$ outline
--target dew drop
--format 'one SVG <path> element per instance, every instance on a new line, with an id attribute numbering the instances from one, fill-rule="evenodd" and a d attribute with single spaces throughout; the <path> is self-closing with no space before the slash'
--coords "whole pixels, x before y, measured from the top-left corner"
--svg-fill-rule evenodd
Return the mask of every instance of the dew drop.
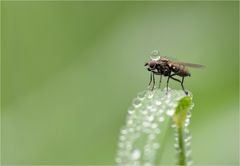
<path id="1" fill-rule="evenodd" d="M 164 117 L 159 117 L 159 122 L 163 122 L 164 121 Z"/>
<path id="2" fill-rule="evenodd" d="M 144 151 L 146 151 L 146 152 L 150 150 L 149 144 L 146 144 L 144 147 Z"/>
<path id="3" fill-rule="evenodd" d="M 136 98 L 133 100 L 133 106 L 136 108 L 140 107 L 142 104 L 140 99 Z"/>
<path id="4" fill-rule="evenodd" d="M 150 56 L 151 60 L 155 60 L 155 61 L 160 59 L 160 54 L 159 50 L 154 50 L 152 51 Z"/>
<path id="5" fill-rule="evenodd" d="M 187 166 L 189 166 L 193 165 L 193 161 L 187 161 L 187 164 L 186 162 Z"/>
<path id="6" fill-rule="evenodd" d="M 152 92 L 148 94 L 148 99 L 152 99 L 154 94 L 152 93 L 154 92 Z"/>
<path id="7" fill-rule="evenodd" d="M 121 148 L 125 147 L 124 146 L 124 143 L 120 143 L 117 145 Z"/>
<path id="8" fill-rule="evenodd" d="M 138 96 L 137 94 L 138 99 L 143 100 L 145 98 L 147 91 L 143 91 L 143 92 L 138 93 Z"/>
<path id="9" fill-rule="evenodd" d="M 187 114 L 187 118 L 191 118 L 191 113 L 190 110 Z"/>
<path id="10" fill-rule="evenodd" d="M 191 145 L 191 142 L 186 142 L 186 147 Z"/>
<path id="11" fill-rule="evenodd" d="M 151 121 L 149 122 L 153 121 L 154 117 L 152 116 L 148 116 L 148 121 Z"/>
<path id="12" fill-rule="evenodd" d="M 126 137 L 124 136 L 120 136 L 120 140 L 122 141 L 126 140 Z"/>
<path id="13" fill-rule="evenodd" d="M 155 123 L 154 123 L 150 126 L 154 129 L 157 128 L 157 124 Z"/>
<path id="14" fill-rule="evenodd" d="M 146 162 L 146 164 L 145 162 L 143 166 L 152 166 L 152 164 L 148 162 Z"/>
<path id="15" fill-rule="evenodd" d="M 133 128 L 129 128 L 129 132 L 132 132 L 133 134 L 134 130 Z"/>
<path id="16" fill-rule="evenodd" d="M 187 150 L 189 151 L 186 151 L 186 155 L 188 158 L 191 154 L 191 150 Z"/>
<path id="17" fill-rule="evenodd" d="M 156 100 L 156 105 L 161 105 L 162 102 L 158 100 L 157 102 Z"/>
<path id="18" fill-rule="evenodd" d="M 136 128 L 136 131 L 140 131 L 141 129 L 140 125 L 139 127 L 138 125 Z"/>
<path id="19" fill-rule="evenodd" d="M 161 108 L 159 111 L 158 109 L 158 114 L 162 114 L 164 112 Z"/>
<path id="20" fill-rule="evenodd" d="M 189 109 L 192 110 L 194 106 L 194 103 L 192 103 Z"/>
<path id="21" fill-rule="evenodd" d="M 177 136 L 175 136 L 175 141 L 178 142 L 179 140 Z"/>
<path id="22" fill-rule="evenodd" d="M 126 144 L 126 149 L 129 150 L 132 148 L 132 144 L 129 142 L 127 143 Z"/>
<path id="23" fill-rule="evenodd" d="M 153 106 L 152 105 L 148 105 L 147 108 L 148 110 L 149 108 L 149 110 L 153 108 Z"/>
<path id="24" fill-rule="evenodd" d="M 168 116 L 172 116 L 174 114 L 175 110 L 171 109 L 172 110 L 169 110 L 166 112 Z"/>
<path id="25" fill-rule="evenodd" d="M 119 158 L 116 158 L 116 162 L 119 163 L 121 163 L 122 159 L 121 161 L 121 158 L 117 157 Z"/>
<path id="26" fill-rule="evenodd" d="M 157 133 L 155 134 L 160 134 L 161 130 L 158 128 L 156 128 L 155 132 Z"/>
<path id="27" fill-rule="evenodd" d="M 134 112 L 134 107 L 132 106 L 131 105 L 128 109 L 128 113 L 131 114 L 135 113 Z"/>
<path id="28" fill-rule="evenodd" d="M 132 159 L 134 160 L 138 160 L 140 158 L 141 154 L 140 150 L 136 149 L 134 150 L 133 151 L 131 155 Z"/>
<path id="29" fill-rule="evenodd" d="M 164 110 L 166 107 L 166 105 L 162 105 L 161 108 Z"/>
<path id="30" fill-rule="evenodd" d="M 134 112 L 134 110 L 128 110 L 129 115 L 130 114 L 133 114 Z"/>
<path id="31" fill-rule="evenodd" d="M 151 110 L 150 108 L 150 112 L 156 112 L 158 110 L 156 108 L 152 108 Z"/>
<path id="32" fill-rule="evenodd" d="M 165 100 L 165 102 L 168 106 L 171 101 L 170 99 L 166 99 L 168 100 Z"/>
<path id="33" fill-rule="evenodd" d="M 150 125 L 151 124 L 147 122 L 143 122 L 143 127 L 149 127 Z"/>
<path id="34" fill-rule="evenodd" d="M 144 110 L 143 112 L 142 110 L 142 114 L 145 115 L 148 113 L 148 112 Z"/>
<path id="35" fill-rule="evenodd" d="M 179 145 L 178 144 L 174 144 L 174 148 L 178 149 L 179 147 Z"/>
<path id="36" fill-rule="evenodd" d="M 125 129 L 121 131 L 121 134 L 127 134 L 127 129 L 126 131 Z"/>
<path id="37" fill-rule="evenodd" d="M 158 149 L 160 147 L 159 143 L 154 143 L 153 146 L 154 149 Z"/>
<path id="38" fill-rule="evenodd" d="M 188 136 L 185 140 L 186 142 L 190 141 L 192 137 L 190 136 Z"/>
<path id="39" fill-rule="evenodd" d="M 148 136 L 150 140 L 152 140 L 156 138 L 156 135 L 155 134 L 151 134 Z"/>
<path id="40" fill-rule="evenodd" d="M 130 120 L 127 121 L 127 124 L 130 125 L 134 122 L 130 119 Z"/>

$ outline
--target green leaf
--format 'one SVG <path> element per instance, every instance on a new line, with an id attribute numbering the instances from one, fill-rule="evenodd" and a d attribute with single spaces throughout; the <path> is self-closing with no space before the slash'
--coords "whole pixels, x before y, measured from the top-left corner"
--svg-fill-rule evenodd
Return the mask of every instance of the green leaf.
<path id="1" fill-rule="evenodd" d="M 188 110 L 191 109 L 192 103 L 192 99 L 190 91 L 187 97 L 182 90 L 169 90 L 167 94 L 165 90 L 158 89 L 153 91 L 147 90 L 139 93 L 128 110 L 128 114 L 125 126 L 121 129 L 118 146 L 118 151 L 116 159 L 116 163 L 119 165 L 155 165 L 156 160 L 156 156 L 162 156 L 158 154 L 159 152 L 163 153 L 164 141 L 167 130 L 171 130 L 169 123 L 173 119 L 178 129 L 178 126 L 187 126 L 186 119 L 189 122 Z M 184 128 L 181 129 L 185 132 Z"/>
<path id="2" fill-rule="evenodd" d="M 176 127 L 180 127 L 184 125 L 186 118 L 188 110 L 192 104 L 192 100 L 191 97 L 187 96 L 183 97 L 180 101 L 179 99 L 178 106 L 176 108 L 175 115 L 174 113 L 173 119 L 175 123 L 178 126 Z"/>

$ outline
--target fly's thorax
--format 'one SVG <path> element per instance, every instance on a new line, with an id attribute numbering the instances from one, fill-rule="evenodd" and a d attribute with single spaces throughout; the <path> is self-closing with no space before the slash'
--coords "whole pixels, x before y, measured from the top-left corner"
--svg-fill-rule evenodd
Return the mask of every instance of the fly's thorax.
<path id="1" fill-rule="evenodd" d="M 162 69 L 161 70 L 163 75 L 166 76 L 170 75 L 171 71 L 170 67 L 166 64 L 163 64 L 161 65 Z"/>

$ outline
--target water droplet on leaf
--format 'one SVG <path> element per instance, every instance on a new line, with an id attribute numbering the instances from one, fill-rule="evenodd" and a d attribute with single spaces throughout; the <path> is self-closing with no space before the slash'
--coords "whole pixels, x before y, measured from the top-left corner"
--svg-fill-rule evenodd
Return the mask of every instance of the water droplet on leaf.
<path id="1" fill-rule="evenodd" d="M 136 98 L 133 100 L 133 106 L 136 108 L 140 107 L 142 104 L 140 99 Z"/>
<path id="2" fill-rule="evenodd" d="M 141 154 L 140 150 L 136 149 L 134 150 L 133 151 L 131 155 L 132 159 L 135 160 L 139 159 L 141 155 Z"/>
<path id="3" fill-rule="evenodd" d="M 159 121 L 162 122 L 164 121 L 164 117 L 159 117 Z"/>
<path id="4" fill-rule="evenodd" d="M 147 91 L 143 91 L 143 92 L 138 93 L 138 96 L 137 94 L 138 99 L 143 100 L 145 98 Z"/>
<path id="5" fill-rule="evenodd" d="M 168 116 L 172 116 L 174 114 L 175 110 L 171 109 L 172 110 L 168 110 L 167 113 Z"/>

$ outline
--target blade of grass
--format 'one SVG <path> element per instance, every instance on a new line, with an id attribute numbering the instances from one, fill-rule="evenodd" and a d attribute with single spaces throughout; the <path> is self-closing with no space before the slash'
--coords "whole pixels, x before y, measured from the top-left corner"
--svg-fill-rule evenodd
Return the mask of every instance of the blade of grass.
<path id="1" fill-rule="evenodd" d="M 190 119 L 190 109 L 192 105 L 192 99 L 189 97 L 187 96 L 178 101 L 179 102 L 175 112 L 173 116 L 173 120 L 175 124 L 176 145 L 176 149 L 178 157 L 178 165 L 191 165 L 190 152 L 190 138 L 189 133 L 187 127 L 189 123 Z"/>
<path id="2" fill-rule="evenodd" d="M 185 102 L 179 102 L 183 99 L 187 97 L 191 100 L 191 96 L 186 96 L 184 92 L 179 90 L 170 90 L 166 95 L 166 90 L 157 89 L 153 91 L 147 90 L 139 93 L 137 97 L 133 101 L 132 105 L 128 111 L 128 115 L 126 125 L 122 128 L 120 136 L 118 153 L 117 156 L 116 161 L 118 165 L 155 165 L 156 157 L 160 148 L 160 153 L 164 152 L 163 151 L 164 143 L 164 137 L 169 129 L 170 130 L 169 124 L 168 122 L 173 119 L 181 123 L 181 116 L 185 116 L 185 114 L 181 114 L 182 112 L 180 108 L 184 107 Z M 177 114 L 179 117 L 175 118 Z M 180 111 L 177 110 L 180 109 Z M 175 113 L 178 112 L 178 114 Z"/>

